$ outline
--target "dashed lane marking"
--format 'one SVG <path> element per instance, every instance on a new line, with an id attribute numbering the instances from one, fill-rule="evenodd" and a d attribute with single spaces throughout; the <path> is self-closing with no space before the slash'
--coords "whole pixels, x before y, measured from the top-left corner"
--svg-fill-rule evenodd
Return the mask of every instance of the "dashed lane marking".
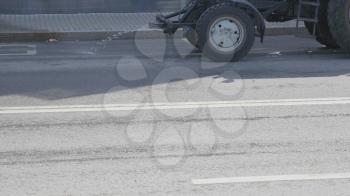
<path id="1" fill-rule="evenodd" d="M 194 179 L 192 180 L 192 184 L 197 185 L 203 185 L 220 184 L 241 183 L 267 182 L 288 181 L 299 181 L 320 180 L 324 180 L 345 179 L 350 179 L 350 173 L 329 173 L 325 174 L 307 174 L 291 175 L 287 175 L 265 176 L 256 176 L 240 177 L 218 178 L 198 179 Z"/>

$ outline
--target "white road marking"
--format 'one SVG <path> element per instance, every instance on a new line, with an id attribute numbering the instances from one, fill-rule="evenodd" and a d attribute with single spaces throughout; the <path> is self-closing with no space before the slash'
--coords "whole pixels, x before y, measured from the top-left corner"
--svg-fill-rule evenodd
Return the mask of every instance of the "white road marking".
<path id="1" fill-rule="evenodd" d="M 265 182 L 287 181 L 299 181 L 320 180 L 342 179 L 350 179 L 350 173 L 328 173 L 326 174 L 310 174 L 292 175 L 288 175 L 266 176 L 254 176 L 242 177 L 220 178 L 198 179 L 193 179 L 191 184 L 198 185 L 222 184 L 237 183 L 244 183 Z"/>
<path id="2" fill-rule="evenodd" d="M 151 110 L 155 109 L 159 110 L 180 109 L 207 108 L 215 108 L 238 107 L 260 107 L 283 106 L 293 106 L 316 105 L 333 105 L 350 104 L 350 97 L 339 97 L 337 98 L 321 98 L 299 99 L 259 100 L 223 101 L 199 102 L 186 102 L 152 103 L 128 104 L 120 104 L 78 105 L 54 106 L 34 106 L 12 107 L 0 107 L 0 114 L 9 114 L 52 113 L 81 112 L 91 112 L 114 111 L 122 111 L 143 110 Z"/>

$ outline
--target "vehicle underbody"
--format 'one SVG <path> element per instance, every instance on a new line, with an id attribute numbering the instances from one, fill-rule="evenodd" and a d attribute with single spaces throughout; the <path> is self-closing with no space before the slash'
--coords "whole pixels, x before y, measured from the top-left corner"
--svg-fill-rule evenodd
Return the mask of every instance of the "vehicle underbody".
<path id="1" fill-rule="evenodd" d="M 194 28 L 196 24 L 196 21 L 205 10 L 215 4 L 222 3 L 226 2 L 231 3 L 231 2 L 239 4 L 242 8 L 251 9 L 262 19 L 266 19 L 266 21 L 273 22 L 283 22 L 295 19 L 297 14 L 298 0 L 236 0 L 232 1 L 228 0 L 192 0 L 182 9 L 176 12 L 166 15 L 158 15 L 156 19 L 156 23 L 150 25 L 153 27 L 158 27 L 164 30 L 164 32 L 170 34 L 175 32 L 179 28 L 186 27 L 190 27 Z M 171 20 L 176 17 L 179 17 L 175 20 Z M 263 30 L 263 27 L 260 27 L 260 30 Z"/>
<path id="2" fill-rule="evenodd" d="M 234 57 L 237 52 L 242 47 L 241 44 L 245 45 L 248 39 L 255 39 L 250 36 L 251 27 L 254 29 L 254 35 L 259 35 L 262 42 L 265 32 L 265 21 L 272 22 L 283 22 L 293 20 L 297 20 L 296 29 L 300 26 L 299 22 L 304 22 L 310 34 L 314 36 L 322 44 L 331 48 L 338 48 L 338 45 L 347 50 L 350 46 L 350 40 L 348 46 L 344 46 L 336 42 L 333 38 L 333 34 L 338 33 L 329 28 L 328 20 L 333 20 L 330 9 L 342 9 L 341 5 L 345 3 L 345 7 L 350 6 L 350 0 L 340 0 L 336 2 L 328 0 L 190 0 L 182 9 L 170 14 L 156 16 L 156 22 L 150 25 L 154 27 L 162 29 L 167 34 L 174 34 L 179 28 L 183 28 L 185 36 L 193 46 L 201 50 L 214 61 L 234 61 L 238 60 L 249 52 L 251 43 L 242 49 L 247 50 L 238 56 Z M 344 13 L 345 20 L 349 21 L 349 13 Z M 223 19 L 215 22 L 214 19 L 218 19 Z M 207 48 L 204 46 L 212 44 Z M 345 36 L 349 35 L 345 32 Z M 227 48 L 231 47 L 231 51 Z"/>

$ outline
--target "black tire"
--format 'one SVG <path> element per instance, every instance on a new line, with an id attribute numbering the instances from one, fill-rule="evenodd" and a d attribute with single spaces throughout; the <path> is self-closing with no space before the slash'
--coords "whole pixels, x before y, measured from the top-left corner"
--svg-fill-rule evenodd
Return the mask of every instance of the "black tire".
<path id="1" fill-rule="evenodd" d="M 252 47 L 254 43 L 255 37 L 255 26 L 252 19 L 245 11 L 236 7 L 232 4 L 228 3 L 220 3 L 209 8 L 203 13 L 199 19 L 197 24 L 196 31 L 198 35 L 198 45 L 200 50 L 202 50 L 203 54 L 213 61 L 228 62 L 233 61 L 237 61 L 246 56 Z M 230 51 L 224 51 L 224 47 L 220 50 L 214 46 L 212 42 L 209 37 L 210 35 L 210 30 L 215 21 L 219 20 L 221 18 L 228 18 L 232 19 L 231 24 L 233 22 L 241 27 L 240 36 L 236 40 L 239 44 Z M 236 34 L 238 32 L 233 32 Z M 232 37 L 232 33 L 230 34 Z"/>
<path id="2" fill-rule="evenodd" d="M 340 47 L 345 50 L 349 52 L 350 52 L 350 20 L 349 16 L 350 6 L 350 0 L 331 0 L 329 1 L 328 14 L 328 18 L 330 30 L 334 38 Z"/>
<path id="3" fill-rule="evenodd" d="M 325 48 L 335 49 L 339 48 L 338 44 L 337 43 L 333 38 L 329 30 L 329 29 L 328 24 L 323 23 L 319 23 L 316 27 L 315 38 L 316 36 L 316 41 L 325 46 L 327 47 Z M 310 35 L 313 35 L 313 24 L 309 22 L 305 22 L 305 26 Z M 322 32 L 319 31 L 323 31 L 319 29 L 321 29 L 325 29 L 326 27 L 328 30 L 326 30 Z"/>
<path id="4" fill-rule="evenodd" d="M 320 0 L 319 16 L 318 18 L 319 22 L 316 26 L 315 36 L 317 41 L 321 44 L 329 48 L 335 49 L 339 47 L 337 43 L 333 37 L 330 31 L 328 19 L 327 17 L 328 7 L 329 0 Z M 305 22 L 305 24 L 306 28 L 311 35 L 313 35 L 314 28 L 314 24 L 309 22 Z"/>
<path id="5" fill-rule="evenodd" d="M 198 35 L 196 31 L 196 28 L 186 27 L 184 29 L 184 33 L 183 35 L 187 40 L 194 48 L 199 49 L 198 40 Z M 194 9 L 187 19 L 186 22 L 191 23 L 197 23 L 198 20 L 201 15 L 205 10 L 205 8 L 204 7 L 200 7 L 195 9 Z M 213 0 L 208 2 L 207 6 L 210 7 L 217 4 L 222 3 L 231 3 L 231 1 L 229 0 Z"/>

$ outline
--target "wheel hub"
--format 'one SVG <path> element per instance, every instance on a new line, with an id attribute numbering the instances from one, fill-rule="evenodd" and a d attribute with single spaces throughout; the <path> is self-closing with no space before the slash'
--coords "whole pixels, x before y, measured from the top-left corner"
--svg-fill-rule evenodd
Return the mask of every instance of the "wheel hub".
<path id="1" fill-rule="evenodd" d="M 220 18 L 214 22 L 210 29 L 209 36 L 209 38 L 211 42 L 214 47 L 220 50 L 227 51 L 231 51 L 238 47 L 242 42 L 242 40 L 243 28 L 241 24 L 232 18 Z"/>

